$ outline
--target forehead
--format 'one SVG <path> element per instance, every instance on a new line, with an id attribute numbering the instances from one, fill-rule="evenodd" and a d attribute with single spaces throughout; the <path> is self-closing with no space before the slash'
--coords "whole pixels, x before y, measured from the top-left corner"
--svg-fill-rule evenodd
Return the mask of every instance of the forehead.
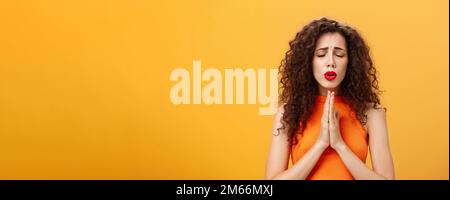
<path id="1" fill-rule="evenodd" d="M 321 35 L 317 41 L 316 46 L 318 48 L 332 46 L 337 46 L 343 48 L 347 47 L 346 46 L 346 42 L 345 39 L 341 34 L 336 32 L 332 33 L 328 32 L 330 33 L 325 33 Z"/>

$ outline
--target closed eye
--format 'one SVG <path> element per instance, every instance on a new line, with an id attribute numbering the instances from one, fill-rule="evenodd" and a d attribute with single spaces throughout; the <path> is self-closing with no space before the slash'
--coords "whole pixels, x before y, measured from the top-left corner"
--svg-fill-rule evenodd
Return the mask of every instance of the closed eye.
<path id="1" fill-rule="evenodd" d="M 347 54 L 343 51 L 337 51 L 336 50 L 335 55 L 339 57 L 343 57 Z"/>

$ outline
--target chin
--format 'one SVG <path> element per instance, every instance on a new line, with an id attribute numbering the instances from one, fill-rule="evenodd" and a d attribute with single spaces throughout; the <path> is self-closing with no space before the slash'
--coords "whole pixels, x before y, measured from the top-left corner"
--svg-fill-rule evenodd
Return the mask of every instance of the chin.
<path id="1" fill-rule="evenodd" d="M 337 88 L 339 84 L 336 82 L 337 83 L 333 82 L 330 82 L 326 81 L 328 82 L 323 82 L 320 84 L 323 88 L 328 89 L 332 89 Z"/>

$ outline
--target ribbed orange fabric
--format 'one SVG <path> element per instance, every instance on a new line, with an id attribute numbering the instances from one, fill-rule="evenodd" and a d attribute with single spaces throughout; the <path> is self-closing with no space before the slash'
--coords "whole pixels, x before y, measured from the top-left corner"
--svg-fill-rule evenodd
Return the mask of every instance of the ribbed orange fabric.
<path id="1" fill-rule="evenodd" d="M 365 130 L 357 119 L 355 114 L 351 109 L 349 105 L 344 102 L 341 96 L 335 96 L 334 101 L 335 111 L 339 111 L 340 119 L 340 131 L 344 141 L 351 151 L 353 151 L 365 164 L 368 151 L 368 135 Z M 311 180 L 349 180 L 354 179 L 335 150 L 330 147 L 328 147 L 323 153 L 318 161 L 306 179 Z M 298 142 L 297 144 L 292 146 L 291 153 L 291 158 L 293 163 L 297 162 L 313 145 L 315 143 L 320 132 L 320 125 L 324 107 L 326 96 L 317 96 L 315 106 L 312 114 L 303 133 L 296 135 Z"/>

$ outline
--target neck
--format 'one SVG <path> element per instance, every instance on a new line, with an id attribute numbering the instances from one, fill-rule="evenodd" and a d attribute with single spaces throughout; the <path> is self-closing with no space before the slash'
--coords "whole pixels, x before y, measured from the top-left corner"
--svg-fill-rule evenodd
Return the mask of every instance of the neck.
<path id="1" fill-rule="evenodd" d="M 327 96 L 327 93 L 328 91 L 336 93 L 334 94 L 336 95 L 340 95 L 340 89 L 339 87 L 333 88 L 326 88 L 319 86 L 319 95 L 322 96 Z"/>

